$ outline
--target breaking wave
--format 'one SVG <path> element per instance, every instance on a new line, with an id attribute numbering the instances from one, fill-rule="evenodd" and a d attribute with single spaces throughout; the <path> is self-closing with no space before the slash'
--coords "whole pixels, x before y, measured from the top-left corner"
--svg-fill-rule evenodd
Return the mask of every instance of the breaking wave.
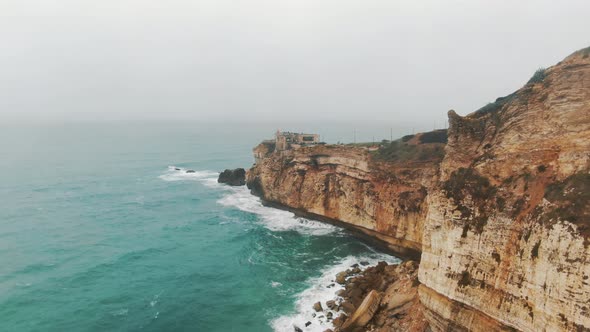
<path id="1" fill-rule="evenodd" d="M 344 287 L 334 281 L 336 274 L 350 268 L 353 264 L 357 264 L 361 262 L 368 262 L 370 266 L 374 266 L 380 261 L 385 261 L 389 264 L 398 264 L 400 261 L 397 257 L 375 252 L 374 253 L 357 257 L 353 256 L 349 256 L 341 260 L 334 265 L 327 267 L 321 271 L 321 276 L 309 279 L 307 283 L 309 287 L 300 293 L 296 295 L 295 308 L 295 313 L 288 315 L 278 317 L 270 322 L 271 327 L 277 332 L 292 331 L 297 327 L 304 331 L 315 332 L 320 332 L 334 328 L 332 322 L 325 317 L 328 312 L 332 312 L 333 318 L 339 317 L 340 313 L 328 309 L 325 304 L 328 300 L 335 300 L 337 304 L 343 299 L 335 294 Z M 320 301 L 325 311 L 316 313 L 313 308 L 313 304 Z M 312 322 L 306 328 L 305 324 L 308 322 Z M 363 270 L 367 267 L 359 266 Z"/>
<path id="2" fill-rule="evenodd" d="M 196 171 L 174 166 L 168 166 L 167 171 L 163 174 L 159 176 L 160 179 L 171 182 L 176 181 L 197 181 L 202 183 L 207 186 L 211 187 L 215 187 L 220 186 L 217 182 L 218 172 L 211 171 L 207 170 L 201 171 Z"/>
<path id="3" fill-rule="evenodd" d="M 261 223 L 268 229 L 275 232 L 288 231 L 295 231 L 309 235 L 325 235 L 336 232 L 341 231 L 341 229 L 332 225 L 295 216 L 294 213 L 274 208 L 264 206 L 258 197 L 252 195 L 246 187 L 226 187 L 231 191 L 217 202 L 223 205 L 235 207 L 243 211 L 256 214 L 259 218 Z"/>

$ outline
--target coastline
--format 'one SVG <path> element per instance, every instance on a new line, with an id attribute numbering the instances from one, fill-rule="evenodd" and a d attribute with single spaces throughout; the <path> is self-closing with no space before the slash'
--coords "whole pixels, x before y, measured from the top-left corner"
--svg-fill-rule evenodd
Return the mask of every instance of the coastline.
<path id="1" fill-rule="evenodd" d="M 385 253 L 395 256 L 403 260 L 411 260 L 420 262 L 421 255 L 421 251 L 413 248 L 418 245 L 413 242 L 394 238 L 375 231 L 371 230 L 342 221 L 295 208 L 276 202 L 267 200 L 257 195 L 251 189 L 251 194 L 259 198 L 264 206 L 270 207 L 294 213 L 296 216 L 318 221 L 343 228 L 350 232 L 351 235 L 365 243 L 374 247 Z"/>

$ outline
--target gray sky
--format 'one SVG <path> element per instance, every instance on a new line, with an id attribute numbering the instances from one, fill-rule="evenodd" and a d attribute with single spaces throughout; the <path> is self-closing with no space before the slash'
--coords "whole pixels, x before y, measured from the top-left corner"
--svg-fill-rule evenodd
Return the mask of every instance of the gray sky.
<path id="1" fill-rule="evenodd" d="M 151 120 L 246 121 L 308 121 L 312 119 L 357 123 L 421 123 L 444 122 L 447 110 L 453 108 L 461 114 L 467 114 L 499 96 L 506 95 L 524 84 L 538 67 L 550 66 L 576 50 L 590 45 L 590 1 L 495 1 L 250 0 L 0 0 L 0 122 L 23 121 Z"/>

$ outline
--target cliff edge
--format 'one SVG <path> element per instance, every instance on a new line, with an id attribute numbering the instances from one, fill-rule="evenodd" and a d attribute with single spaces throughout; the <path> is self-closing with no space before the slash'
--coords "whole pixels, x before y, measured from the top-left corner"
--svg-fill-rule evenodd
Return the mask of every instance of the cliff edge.
<path id="1" fill-rule="evenodd" d="M 402 255 L 420 258 L 418 295 L 430 328 L 435 331 L 463 330 L 482 331 L 583 331 L 590 330 L 590 47 L 576 52 L 554 66 L 537 72 L 523 88 L 464 117 L 449 111 L 448 142 L 429 142 L 423 134 L 382 145 L 375 151 L 356 146 L 321 145 L 276 152 L 268 141 L 255 148 L 256 164 L 247 173 L 247 185 L 267 203 L 346 226 L 381 242 Z"/>
<path id="2" fill-rule="evenodd" d="M 265 142 L 254 149 L 257 162 L 247 173 L 247 183 L 252 192 L 259 196 L 268 204 L 289 209 L 298 214 L 340 225 L 354 230 L 356 234 L 386 247 L 402 256 L 419 259 L 421 253 L 424 223 L 427 212 L 426 198 L 428 189 L 436 184 L 439 165 L 442 160 L 444 143 L 424 141 L 424 135 L 420 134 L 398 141 L 388 143 L 379 151 L 372 151 L 367 147 L 351 145 L 319 145 L 289 150 L 273 151 L 270 143 Z"/>
<path id="3" fill-rule="evenodd" d="M 589 247 L 590 211 L 590 48 L 575 53 L 553 67 L 540 71 L 520 90 L 464 117 L 449 112 L 449 139 L 438 185 L 429 192 L 419 277 L 422 284 L 420 294 L 422 302 L 431 312 L 431 320 L 439 330 L 457 323 L 471 330 L 481 330 L 466 309 L 450 311 L 437 294 L 487 315 L 518 330 L 529 331 L 590 330 L 590 251 Z"/>

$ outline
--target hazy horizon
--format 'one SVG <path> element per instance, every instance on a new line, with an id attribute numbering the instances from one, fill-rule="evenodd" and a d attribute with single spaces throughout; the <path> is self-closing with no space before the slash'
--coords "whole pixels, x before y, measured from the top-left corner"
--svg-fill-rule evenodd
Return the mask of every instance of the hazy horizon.
<path id="1" fill-rule="evenodd" d="M 500 2 L 376 1 L 282 1 L 258 0 L 244 3 L 227 0 L 203 1 L 174 0 L 163 3 L 151 0 L 85 2 L 69 0 L 55 1 L 26 0 L 0 2 L 0 33 L 3 49 L 0 59 L 0 123 L 124 122 L 135 121 L 184 121 L 188 123 L 233 123 L 298 124 L 323 123 L 412 127 L 444 127 L 447 111 L 451 108 L 464 115 L 521 87 L 538 67 L 549 67 L 575 51 L 590 45 L 589 1 L 558 3 L 547 1 Z"/>

